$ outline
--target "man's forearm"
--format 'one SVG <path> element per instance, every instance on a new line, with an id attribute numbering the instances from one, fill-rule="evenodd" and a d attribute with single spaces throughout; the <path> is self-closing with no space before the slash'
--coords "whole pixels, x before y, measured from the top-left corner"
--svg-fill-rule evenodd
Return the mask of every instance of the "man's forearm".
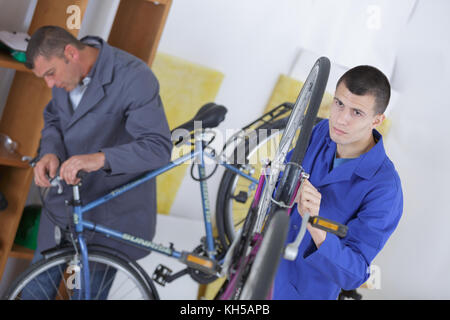
<path id="1" fill-rule="evenodd" d="M 319 248 L 321 244 L 325 241 L 327 233 L 324 231 L 314 227 L 310 224 L 308 222 L 308 224 L 307 228 L 310 233 L 311 237 L 313 240 L 317 248 Z"/>

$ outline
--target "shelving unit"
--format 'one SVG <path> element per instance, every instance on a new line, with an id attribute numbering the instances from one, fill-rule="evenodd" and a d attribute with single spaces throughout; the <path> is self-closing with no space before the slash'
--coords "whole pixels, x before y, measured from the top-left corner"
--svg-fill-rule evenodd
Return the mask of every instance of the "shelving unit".
<path id="1" fill-rule="evenodd" d="M 9 257 L 28 259 L 33 257 L 33 251 L 13 243 L 25 204 L 33 177 L 33 171 L 26 161 L 22 161 L 22 156 L 35 157 L 40 139 L 40 133 L 43 127 L 43 110 L 51 98 L 51 91 L 46 85 L 44 80 L 38 78 L 21 63 L 17 62 L 5 53 L 0 53 L 0 67 L 17 70 L 15 74 L 0 123 L 0 132 L 6 134 L 18 143 L 17 154 L 11 154 L 0 145 L 0 190 L 5 196 L 8 201 L 8 208 L 0 213 L 0 280 Z M 152 63 L 172 1 L 173 0 L 135 0 L 131 1 L 121 0 L 115 18 L 108 41 L 112 45 L 129 52 L 144 60 L 148 65 Z M 38 0 L 28 32 L 31 36 L 40 27 L 46 25 L 55 25 L 66 28 L 66 8 L 71 5 L 78 5 L 83 16 L 89 0 Z M 67 30 L 76 36 L 79 30 Z"/>

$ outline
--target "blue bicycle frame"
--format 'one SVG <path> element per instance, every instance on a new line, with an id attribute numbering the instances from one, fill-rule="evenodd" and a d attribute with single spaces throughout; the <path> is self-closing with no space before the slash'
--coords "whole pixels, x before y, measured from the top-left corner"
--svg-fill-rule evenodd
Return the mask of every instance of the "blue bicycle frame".
<path id="1" fill-rule="evenodd" d="M 142 248 L 149 251 L 155 251 L 168 256 L 180 259 L 183 253 L 174 249 L 173 246 L 168 247 L 125 233 L 110 229 L 83 219 L 83 214 L 88 211 L 110 200 L 163 173 L 192 159 L 195 159 L 198 166 L 202 201 L 203 214 L 206 236 L 206 247 L 209 258 L 214 260 L 216 252 L 214 242 L 211 220 L 208 191 L 205 179 L 205 170 L 204 155 L 214 160 L 220 165 L 251 181 L 256 187 L 258 180 L 243 172 L 233 166 L 218 160 L 211 154 L 204 151 L 202 146 L 203 140 L 195 141 L 195 149 L 189 154 L 179 157 L 165 166 L 156 170 L 149 172 L 140 178 L 122 186 L 112 191 L 106 195 L 83 206 L 80 204 L 79 186 L 73 186 L 73 218 L 81 253 L 83 266 L 88 266 L 88 249 L 83 234 L 84 229 L 104 234 L 109 237 L 123 241 Z M 90 300 L 90 273 L 89 268 L 83 268 L 83 274 L 85 293 L 85 299 Z"/>

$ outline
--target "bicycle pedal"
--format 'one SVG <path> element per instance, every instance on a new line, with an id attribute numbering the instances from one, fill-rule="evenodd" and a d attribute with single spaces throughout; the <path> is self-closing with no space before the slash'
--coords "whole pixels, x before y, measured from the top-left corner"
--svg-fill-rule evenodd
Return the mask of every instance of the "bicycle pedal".
<path id="1" fill-rule="evenodd" d="M 207 257 L 202 256 L 194 253 L 188 252 L 182 252 L 181 257 L 178 259 L 183 263 L 185 264 L 189 267 L 200 271 L 207 274 L 214 275 L 217 273 L 217 262 Z"/>
<path id="2" fill-rule="evenodd" d="M 237 194 L 239 195 L 232 196 L 231 198 L 235 199 L 237 202 L 242 203 L 246 203 L 248 199 L 248 195 L 247 192 L 241 191 Z"/>
<path id="3" fill-rule="evenodd" d="M 173 271 L 169 268 L 161 264 L 159 264 L 156 268 L 152 276 L 153 281 L 154 281 L 160 285 L 163 286 L 168 282 L 168 278 L 171 276 L 172 272 Z"/>

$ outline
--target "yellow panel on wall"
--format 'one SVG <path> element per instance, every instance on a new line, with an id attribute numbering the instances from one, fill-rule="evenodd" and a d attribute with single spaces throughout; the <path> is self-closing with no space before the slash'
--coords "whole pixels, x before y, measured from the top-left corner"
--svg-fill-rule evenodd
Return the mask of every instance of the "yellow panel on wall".
<path id="1" fill-rule="evenodd" d="M 193 118 L 197 111 L 206 103 L 215 101 L 216 96 L 218 92 L 224 76 L 221 72 L 163 53 L 157 53 L 152 68 L 160 84 L 160 93 L 170 128 L 172 129 Z M 169 214 L 171 206 L 175 198 L 180 185 L 185 175 L 188 165 L 186 164 L 175 168 L 157 177 L 157 207 L 159 213 Z M 185 151 L 175 147 L 172 154 L 172 159 L 176 158 Z"/>
<path id="2" fill-rule="evenodd" d="M 303 86 L 303 82 L 287 76 L 285 75 L 280 75 L 271 96 L 267 105 L 265 111 L 266 112 L 281 104 L 285 102 L 295 102 Z M 333 100 L 333 95 L 327 92 L 325 92 L 324 96 L 319 109 L 318 116 L 324 118 L 329 118 L 329 109 L 331 104 Z"/>

